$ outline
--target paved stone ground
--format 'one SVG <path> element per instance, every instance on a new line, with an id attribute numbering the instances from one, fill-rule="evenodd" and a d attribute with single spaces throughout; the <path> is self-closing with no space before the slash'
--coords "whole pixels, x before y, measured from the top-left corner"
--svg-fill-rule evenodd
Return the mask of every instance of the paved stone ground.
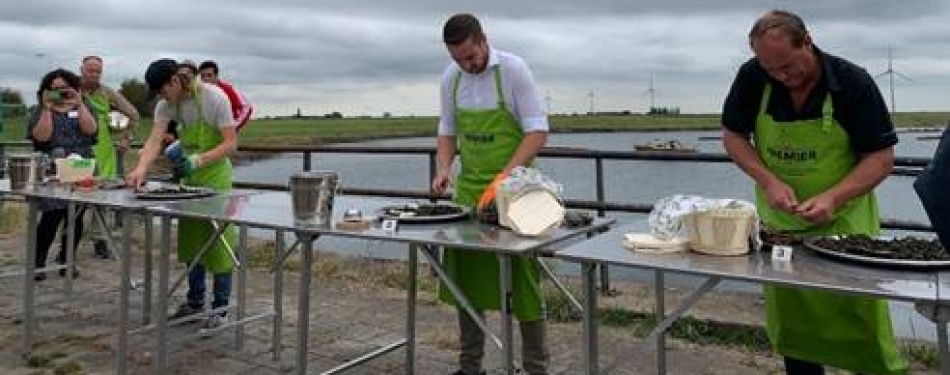
<path id="1" fill-rule="evenodd" d="M 118 262 L 91 258 L 91 246 L 86 242 L 79 250 L 78 260 L 82 273 L 70 298 L 61 299 L 62 278 L 55 274 L 39 285 L 39 301 L 51 301 L 40 308 L 34 353 L 29 361 L 20 354 L 22 333 L 21 278 L 4 278 L 0 290 L 0 374 L 114 374 L 114 327 L 117 320 Z M 311 373 L 326 370 L 401 338 L 406 315 L 405 296 L 397 278 L 391 277 L 393 264 L 319 255 L 310 302 L 309 364 Z M 233 332 L 227 329 L 208 339 L 186 340 L 194 336 L 198 325 L 184 325 L 171 330 L 170 374 L 277 374 L 291 371 L 295 354 L 298 272 L 288 272 L 284 277 L 285 293 L 281 360 L 274 361 L 271 349 L 272 322 L 266 319 L 248 325 L 246 345 L 238 350 Z M 427 276 L 417 306 L 416 374 L 448 374 L 456 368 L 455 311 L 436 302 L 431 291 L 432 281 Z M 780 373 L 779 361 L 770 355 L 716 346 L 698 346 L 684 341 L 668 340 L 669 374 L 759 374 Z M 652 374 L 655 368 L 654 353 L 642 349 L 630 329 L 600 327 L 601 365 L 614 369 L 609 374 Z M 583 372 L 582 331 L 580 323 L 551 323 L 549 329 L 552 374 L 579 374 Z M 700 302 L 695 316 L 752 324 L 761 323 L 761 307 L 757 298 L 739 294 L 719 293 Z M 273 309 L 273 277 L 263 269 L 254 269 L 249 276 L 249 311 Z M 23 247 L 22 231 L 0 232 L 0 273 L 18 271 Z M 152 366 L 152 335 L 130 336 L 129 374 L 150 373 Z M 645 285 L 616 285 L 622 292 L 619 297 L 601 299 L 602 305 L 633 309 L 651 306 Z M 346 374 L 403 374 L 404 351 L 396 350 Z M 131 316 L 135 325 L 142 324 L 141 293 L 133 291 Z M 485 363 L 492 373 L 499 373 L 500 351 L 489 346 Z M 673 306 L 683 293 L 670 291 L 668 306 Z M 133 274 L 141 276 L 141 260 L 137 254 Z M 497 327 L 497 317 L 490 315 L 492 327 Z"/>

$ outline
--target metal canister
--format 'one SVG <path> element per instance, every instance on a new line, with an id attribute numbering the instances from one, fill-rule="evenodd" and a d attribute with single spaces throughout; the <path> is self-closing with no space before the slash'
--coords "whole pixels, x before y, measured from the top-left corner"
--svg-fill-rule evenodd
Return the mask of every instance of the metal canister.
<path id="1" fill-rule="evenodd" d="M 292 199 L 292 209 L 296 225 L 314 227 L 330 227 L 333 211 L 333 200 L 339 185 L 339 174 L 332 171 L 304 171 L 293 174 L 290 178 L 288 183 Z"/>
<path id="2" fill-rule="evenodd" d="M 10 186 L 12 190 L 18 190 L 23 189 L 43 181 L 48 167 L 48 158 L 43 153 L 35 153 L 23 155 L 7 155 L 8 171 L 10 178 Z"/>

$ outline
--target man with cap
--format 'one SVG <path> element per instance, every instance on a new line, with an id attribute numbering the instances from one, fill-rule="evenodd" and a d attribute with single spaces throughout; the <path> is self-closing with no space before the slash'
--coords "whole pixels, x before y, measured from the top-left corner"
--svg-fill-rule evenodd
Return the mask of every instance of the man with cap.
<path id="1" fill-rule="evenodd" d="M 162 150 L 161 142 L 170 121 L 178 122 L 180 147 L 166 149 L 166 156 L 181 166 L 185 174 L 183 184 L 210 187 L 220 192 L 230 190 L 232 185 L 232 167 L 228 156 L 237 149 L 236 132 L 227 97 L 216 86 L 204 83 L 178 72 L 179 64 L 171 59 L 160 59 L 151 63 L 144 76 L 151 94 L 161 96 L 155 106 L 153 129 L 143 147 L 137 166 L 126 178 L 128 185 L 139 188 L 145 181 L 148 169 Z M 227 228 L 213 246 L 197 259 L 197 252 L 215 232 L 212 223 L 200 220 L 180 219 L 178 237 L 178 259 L 196 265 L 188 275 L 187 301 L 170 318 L 175 319 L 199 313 L 203 310 L 205 293 L 205 272 L 213 274 L 213 291 L 212 311 L 202 328 L 215 328 L 226 322 L 231 285 L 233 262 L 229 244 L 235 243 L 236 235 L 233 227 Z"/>
<path id="2" fill-rule="evenodd" d="M 548 123 L 534 79 L 525 61 L 517 56 L 490 46 L 477 18 L 470 14 L 456 14 L 447 21 L 443 30 L 443 39 L 452 60 L 442 76 L 440 119 L 437 144 L 437 173 L 432 183 L 432 190 L 439 195 L 446 192 L 451 182 L 452 166 L 456 151 L 459 150 L 461 167 L 456 181 L 454 199 L 456 203 L 471 207 L 489 204 L 494 194 L 494 185 L 516 167 L 530 164 L 547 140 Z M 512 306 L 521 330 L 523 368 L 529 375 L 546 374 L 549 355 L 545 343 L 545 326 L 539 270 L 536 259 L 519 257 L 512 262 Z M 484 310 L 498 310 L 500 306 L 499 263 L 494 255 L 467 250 L 445 248 L 443 266 L 481 317 Z M 485 336 L 476 322 L 464 309 L 458 307 L 461 349 L 457 375 L 485 374 L 480 364 L 483 358 Z M 445 287 L 439 292 L 442 300 L 453 304 L 457 302 Z"/>
<path id="3" fill-rule="evenodd" d="M 119 177 L 118 163 L 119 151 L 123 154 L 129 149 L 130 140 L 135 131 L 140 118 L 137 110 L 123 95 L 102 83 L 103 61 L 100 56 L 87 56 L 82 59 L 80 72 L 83 97 L 100 126 L 97 132 L 97 142 L 93 149 L 96 162 L 96 169 L 97 177 L 111 179 Z M 128 129 L 113 131 L 110 126 L 110 112 L 113 108 L 129 119 Z M 94 242 L 94 256 L 103 259 L 111 258 L 111 254 L 104 239 L 98 237 Z M 119 136 L 118 142 L 112 137 Z"/>
<path id="4" fill-rule="evenodd" d="M 218 65 L 213 60 L 206 60 L 200 64 L 198 68 L 201 80 L 205 82 L 217 85 L 229 98 L 233 115 L 236 122 L 237 131 L 240 131 L 249 120 L 253 112 L 253 107 L 242 93 L 235 88 L 231 83 L 220 78 Z"/>

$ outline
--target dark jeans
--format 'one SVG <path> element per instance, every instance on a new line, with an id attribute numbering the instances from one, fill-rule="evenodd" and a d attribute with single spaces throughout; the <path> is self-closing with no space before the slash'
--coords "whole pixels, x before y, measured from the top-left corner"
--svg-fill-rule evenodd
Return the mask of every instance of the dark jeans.
<path id="1" fill-rule="evenodd" d="M 40 268 L 45 267 L 50 248 L 61 225 L 65 228 L 65 221 L 67 214 L 67 209 L 56 209 L 42 212 L 37 229 L 35 267 Z M 79 240 L 83 231 L 83 220 L 77 219 L 74 223 L 74 228 L 73 257 L 75 261 L 75 250 L 78 246 Z M 57 257 L 58 263 L 65 263 L 66 257 L 67 237 L 65 234 L 60 237 L 60 243 L 61 249 Z M 80 219 L 84 210 L 80 210 L 78 213 Z"/>
<path id="2" fill-rule="evenodd" d="M 817 363 L 797 359 L 785 356 L 784 361 L 787 375 L 824 375 L 825 373 L 823 366 Z M 861 375 L 859 372 L 854 375 Z"/>
<path id="3" fill-rule="evenodd" d="M 187 293 L 187 303 L 194 307 L 199 307 L 204 305 L 206 286 L 205 278 L 206 272 L 204 267 L 199 264 L 194 267 L 188 276 L 188 283 L 189 289 Z M 214 309 L 228 305 L 232 282 L 232 275 L 229 271 L 228 273 L 217 274 L 213 275 L 213 299 L 211 307 Z"/>

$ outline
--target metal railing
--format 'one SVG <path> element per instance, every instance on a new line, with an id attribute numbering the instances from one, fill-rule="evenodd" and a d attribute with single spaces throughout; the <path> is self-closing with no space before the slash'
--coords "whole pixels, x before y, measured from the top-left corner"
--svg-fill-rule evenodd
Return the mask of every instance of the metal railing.
<path id="1" fill-rule="evenodd" d="M 648 213 L 652 208 L 652 202 L 614 202 L 606 200 L 606 187 L 604 181 L 604 161 L 612 160 L 671 161 L 694 162 L 732 163 L 731 158 L 724 154 L 706 153 L 682 153 L 618 151 L 601 151 L 576 148 L 545 148 L 540 152 L 539 157 L 591 160 L 594 164 L 595 178 L 595 200 L 566 200 L 565 205 L 571 208 L 597 211 L 598 216 L 604 216 L 606 212 Z M 389 147 L 367 146 L 240 146 L 239 151 L 256 153 L 273 154 L 301 153 L 303 170 L 312 170 L 314 163 L 314 155 L 319 154 L 379 154 L 402 155 L 427 155 L 429 167 L 428 181 L 433 180 L 436 170 L 435 147 Z M 366 188 L 344 188 L 342 192 L 350 194 L 421 199 L 444 199 L 449 197 L 435 197 L 429 191 L 415 190 L 401 190 Z M 884 219 L 881 225 L 886 229 L 921 231 L 933 231 L 929 225 L 906 220 Z M 894 166 L 904 168 L 923 168 L 929 163 L 930 158 L 908 157 L 897 157 Z M 236 181 L 235 186 L 249 188 L 276 190 L 286 190 L 286 186 L 282 184 L 261 183 Z"/>
<path id="2" fill-rule="evenodd" d="M 603 216 L 608 212 L 649 213 L 652 208 L 652 202 L 619 202 L 606 200 L 605 172 L 604 161 L 612 160 L 671 161 L 690 162 L 733 163 L 726 154 L 706 153 L 681 153 L 626 151 L 603 151 L 575 148 L 549 147 L 540 152 L 539 157 L 589 160 L 594 164 L 595 180 L 595 200 L 565 199 L 566 207 L 596 211 L 598 216 Z M 319 154 L 368 154 L 413 155 L 427 156 L 428 162 L 428 173 L 426 184 L 433 179 L 436 172 L 436 147 L 395 147 L 334 145 L 336 146 L 239 146 L 239 152 L 264 154 L 301 154 L 301 170 L 312 170 L 314 163 L 314 157 Z M 432 195 L 430 191 L 416 190 L 402 190 L 367 188 L 344 188 L 343 192 L 348 194 L 419 199 L 448 199 L 447 195 L 440 197 Z M 929 164 L 930 158 L 912 157 L 896 157 L 895 167 L 900 168 L 893 175 L 906 175 L 910 167 L 911 174 Z M 918 231 L 933 231 L 929 224 L 886 218 L 882 222 L 882 226 L 887 229 Z M 4 156 L 8 148 L 27 149 L 31 148 L 31 141 L 0 141 L 0 168 L 5 169 Z M 246 181 L 235 181 L 236 187 L 272 190 L 287 190 L 287 185 Z M 4 171 L 0 170 L 0 178 L 4 176 Z"/>
<path id="3" fill-rule="evenodd" d="M 635 160 L 732 163 L 731 158 L 724 154 L 608 151 L 599 151 L 576 148 L 545 148 L 539 153 L 539 157 L 550 158 L 584 159 L 593 161 L 595 173 L 595 201 L 583 200 L 565 200 L 565 205 L 570 208 L 595 210 L 598 216 L 604 216 L 607 211 L 642 213 L 649 213 L 652 208 L 652 203 L 631 203 L 606 201 L 604 177 L 604 160 Z M 429 173 L 427 182 L 434 178 L 436 171 L 436 147 L 387 147 L 365 146 L 240 146 L 239 151 L 261 153 L 302 153 L 302 170 L 312 170 L 314 154 L 382 154 L 427 155 L 429 164 Z M 416 191 L 358 188 L 344 188 L 342 193 L 361 195 L 399 197 L 421 199 L 444 199 L 448 196 L 437 197 L 428 191 Z M 892 219 L 884 219 L 881 226 L 888 229 L 922 231 L 933 231 L 929 225 L 915 222 Z M 610 285 L 609 268 L 605 263 L 598 266 L 599 291 L 608 296 L 614 293 Z M 895 160 L 895 166 L 903 168 L 920 168 L 929 164 L 930 158 L 916 158 L 902 157 Z M 235 182 L 235 186 L 240 187 L 264 189 L 287 190 L 286 185 L 246 182 Z M 907 175 L 906 170 L 899 174 Z"/>
<path id="4" fill-rule="evenodd" d="M 648 202 L 612 202 L 606 200 L 606 187 L 604 181 L 604 162 L 610 160 L 669 161 L 688 162 L 733 163 L 726 154 L 616 151 L 601 151 L 578 148 L 552 148 L 543 148 L 538 157 L 591 160 L 594 164 L 595 178 L 595 200 L 565 200 L 565 205 L 570 208 L 596 211 L 598 216 L 603 216 L 608 212 L 649 213 L 653 205 Z M 428 177 L 426 184 L 434 178 L 436 171 L 436 147 L 389 147 L 367 146 L 338 146 L 239 146 L 239 152 L 264 154 L 280 154 L 297 153 L 301 154 L 302 170 L 308 171 L 313 169 L 315 154 L 378 154 L 401 155 L 425 155 L 428 159 Z M 451 198 L 447 196 L 436 196 L 426 190 L 401 190 L 370 188 L 343 188 L 341 193 L 357 195 L 437 200 Z M 896 174 L 907 175 L 909 167 L 911 175 L 929 163 L 930 158 L 906 157 L 899 157 L 895 159 Z M 927 224 L 895 219 L 882 219 L 882 227 L 886 229 L 933 232 L 931 226 Z M 234 181 L 235 187 L 271 190 L 288 190 L 285 184 L 265 183 L 246 181 Z M 607 294 L 611 292 L 608 267 L 601 264 L 599 279 L 601 292 Z M 29 147 L 31 142 L 0 142 L 0 164 L 2 164 L 6 147 Z M 1 178 L 4 171 L 0 171 Z"/>

